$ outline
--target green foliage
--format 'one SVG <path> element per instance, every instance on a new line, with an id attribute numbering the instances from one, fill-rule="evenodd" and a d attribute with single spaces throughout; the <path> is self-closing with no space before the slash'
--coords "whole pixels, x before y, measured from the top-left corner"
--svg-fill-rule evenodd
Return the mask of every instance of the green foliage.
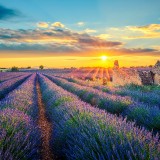
<path id="1" fill-rule="evenodd" d="M 147 86 L 143 85 L 143 86 L 135 84 L 128 84 L 130 85 L 125 85 L 124 88 L 132 90 L 138 90 L 144 92 L 148 92 L 156 90 L 159 90 L 160 88 L 160 86 L 156 85 L 149 85 Z"/>
<path id="2" fill-rule="evenodd" d="M 72 98 L 70 97 L 62 97 L 58 99 L 57 99 L 54 104 L 54 106 L 58 106 L 66 102 L 71 102 L 72 100 Z"/>
<path id="3" fill-rule="evenodd" d="M 44 69 L 44 67 L 45 66 L 41 65 L 40 64 L 39 69 L 43 70 L 41 69 Z"/>
<path id="4" fill-rule="evenodd" d="M 11 68 L 11 72 L 15 72 L 19 71 L 18 67 L 14 66 Z"/>

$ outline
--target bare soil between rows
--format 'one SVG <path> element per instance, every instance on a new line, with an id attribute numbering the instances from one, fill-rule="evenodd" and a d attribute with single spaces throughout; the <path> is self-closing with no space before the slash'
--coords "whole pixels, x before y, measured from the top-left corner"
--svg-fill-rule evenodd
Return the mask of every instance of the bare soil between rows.
<path id="1" fill-rule="evenodd" d="M 36 86 L 38 102 L 39 113 L 38 118 L 38 125 L 40 129 L 41 135 L 41 149 L 40 151 L 41 155 L 41 159 L 44 160 L 53 160 L 55 159 L 53 154 L 52 153 L 49 143 L 51 138 L 52 126 L 50 122 L 48 120 L 46 115 L 46 111 L 45 106 L 42 100 L 42 94 L 40 89 L 40 85 L 38 80 L 38 76 L 37 75 L 36 82 Z"/>

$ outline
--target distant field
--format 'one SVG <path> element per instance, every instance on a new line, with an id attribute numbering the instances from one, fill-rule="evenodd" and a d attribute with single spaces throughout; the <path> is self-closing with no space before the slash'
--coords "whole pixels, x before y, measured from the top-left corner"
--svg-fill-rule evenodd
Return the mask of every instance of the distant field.
<path id="1" fill-rule="evenodd" d="M 0 72 L 4 72 L 8 71 L 8 69 L 0 69 Z"/>
<path id="2" fill-rule="evenodd" d="M 152 160 L 156 160 L 160 159 L 160 144 L 159 140 L 160 126 L 160 86 L 156 85 L 151 85 L 145 86 L 141 85 L 130 84 L 122 86 L 112 84 L 113 74 L 112 69 L 100 68 L 84 68 L 82 69 L 69 69 L 35 70 L 28 72 L 0 72 L 0 160 L 38 160 L 45 156 L 48 159 L 89 160 L 110 160 L 117 159 Z"/>

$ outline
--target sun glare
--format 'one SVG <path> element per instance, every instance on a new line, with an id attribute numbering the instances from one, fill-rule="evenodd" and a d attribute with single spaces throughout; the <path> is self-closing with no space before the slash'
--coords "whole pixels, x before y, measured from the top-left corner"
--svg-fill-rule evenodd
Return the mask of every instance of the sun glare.
<path id="1" fill-rule="evenodd" d="M 107 60 L 107 56 L 101 56 L 101 60 L 106 61 Z"/>

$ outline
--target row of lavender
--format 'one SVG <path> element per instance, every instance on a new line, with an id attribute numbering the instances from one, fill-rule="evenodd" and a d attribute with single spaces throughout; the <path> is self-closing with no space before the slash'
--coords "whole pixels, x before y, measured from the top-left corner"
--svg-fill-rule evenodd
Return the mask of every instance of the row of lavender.
<path id="1" fill-rule="evenodd" d="M 13 78 L 26 74 L 27 73 L 19 72 L 0 72 L 0 82 L 2 82 L 10 79 Z"/>
<path id="2" fill-rule="evenodd" d="M 17 88 L 11 92 L 1 101 L 0 102 L 0 159 L 3 160 L 16 160 L 21 159 L 25 160 L 32 159 L 38 159 L 38 148 L 40 141 L 39 142 L 40 138 L 39 130 L 36 124 L 36 120 L 38 111 L 37 104 L 35 100 L 36 98 L 36 93 L 35 82 L 36 74 L 32 74 L 24 83 Z"/>
<path id="3" fill-rule="evenodd" d="M 20 76 L 18 76 L 14 78 L 14 77 L 8 80 L 1 83 L 0 84 L 0 99 L 4 98 L 6 94 L 10 92 L 10 91 L 14 89 L 19 85 L 25 81 L 31 74 L 27 73 L 25 73 Z"/>
<path id="4" fill-rule="evenodd" d="M 104 160 L 123 159 L 145 159 L 156 160 L 160 159 L 160 149 L 159 136 L 152 136 L 152 133 L 145 130 L 144 128 L 142 129 L 137 128 L 133 123 L 127 122 L 121 118 L 94 107 L 82 101 L 77 97 L 71 93 L 58 86 L 46 77 L 42 75 L 39 75 L 40 79 L 40 83 L 43 97 L 46 107 L 48 116 L 53 124 L 52 140 L 51 144 L 53 151 L 59 155 L 63 155 L 61 159 L 63 158 L 72 160 L 89 159 L 97 160 L 98 159 Z M 58 78 L 56 81 L 58 82 Z"/>
<path id="5" fill-rule="evenodd" d="M 152 107 L 145 104 L 136 102 L 134 101 L 129 97 L 124 97 L 116 95 L 105 93 L 93 88 L 76 84 L 77 83 L 69 82 L 64 79 L 46 75 L 51 80 L 58 85 L 62 86 L 62 87 L 78 96 L 83 100 L 89 103 L 102 109 L 104 109 L 111 113 L 124 116 L 124 117 L 127 116 L 127 119 L 136 121 L 137 125 L 144 126 L 148 129 L 152 130 L 152 129 L 156 132 L 160 130 L 160 108 L 157 106 L 152 106 Z"/>
<path id="6" fill-rule="evenodd" d="M 109 81 L 111 81 L 113 72 L 111 68 L 85 68 L 81 69 L 76 69 L 72 71 L 72 72 L 68 74 L 67 72 L 66 75 L 70 77 L 74 77 L 85 80 L 86 79 L 94 81 L 99 79 L 100 80 L 104 80 L 102 79 Z"/>
<path id="7" fill-rule="evenodd" d="M 155 105 L 160 106 L 160 86 L 140 86 L 132 84 L 131 85 L 121 86 L 114 87 L 101 85 L 91 81 L 84 81 L 79 79 L 73 78 L 62 77 L 71 82 L 72 82 L 85 86 L 92 87 L 101 91 L 112 94 L 116 95 L 125 96 L 129 96 L 135 101 L 141 102 L 151 106 Z"/>

